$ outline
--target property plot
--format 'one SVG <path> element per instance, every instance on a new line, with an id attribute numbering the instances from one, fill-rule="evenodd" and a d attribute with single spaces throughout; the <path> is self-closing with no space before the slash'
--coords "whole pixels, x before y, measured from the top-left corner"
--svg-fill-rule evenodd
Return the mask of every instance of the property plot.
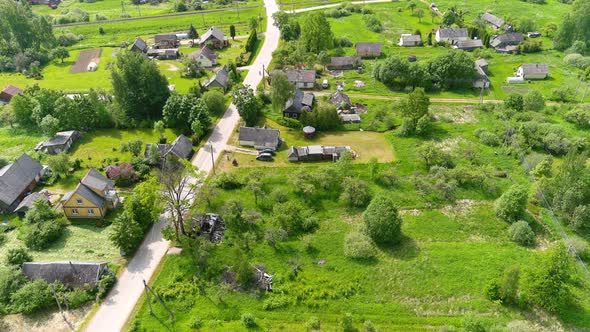
<path id="1" fill-rule="evenodd" d="M 94 71 L 99 62 L 102 49 L 98 48 L 97 49 L 81 50 L 76 61 L 69 71 L 73 74 L 77 73 L 81 73 L 90 71 Z"/>

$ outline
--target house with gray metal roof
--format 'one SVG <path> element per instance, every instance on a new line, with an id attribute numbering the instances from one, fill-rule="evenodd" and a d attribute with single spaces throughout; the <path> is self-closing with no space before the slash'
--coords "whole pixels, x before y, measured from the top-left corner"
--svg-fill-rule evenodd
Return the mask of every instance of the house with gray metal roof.
<path id="1" fill-rule="evenodd" d="M 287 70 L 286 72 L 288 80 L 295 85 L 296 88 L 301 89 L 311 89 L 315 87 L 316 78 L 316 74 L 315 70 Z"/>
<path id="2" fill-rule="evenodd" d="M 169 149 L 164 156 L 165 157 L 169 155 L 173 155 L 180 159 L 190 159 L 193 153 L 192 142 L 189 138 L 182 134 L 174 140 Z"/>
<path id="3" fill-rule="evenodd" d="M 468 34 L 468 30 L 465 28 L 440 28 L 436 31 L 435 38 L 436 42 L 444 42 L 448 43 L 452 45 L 456 44 L 459 40 L 465 40 L 469 39 Z"/>
<path id="4" fill-rule="evenodd" d="M 229 73 L 226 65 L 223 65 L 214 75 L 211 79 L 204 82 L 204 86 L 208 88 L 220 88 L 224 90 L 225 91 L 228 87 L 230 82 L 229 79 Z"/>
<path id="5" fill-rule="evenodd" d="M 351 151 L 351 148 L 348 146 L 325 146 L 315 145 L 313 146 L 307 146 L 295 147 L 293 146 L 288 149 L 287 154 L 288 161 L 292 162 L 301 161 L 317 161 L 328 160 L 335 161 L 339 159 L 342 154 L 346 151 Z"/>
<path id="6" fill-rule="evenodd" d="M 534 64 L 523 64 L 517 69 L 516 76 L 524 79 L 525 80 L 541 80 L 547 78 L 549 75 L 549 64 L 542 64 L 536 63 Z"/>
<path id="7" fill-rule="evenodd" d="M 217 63 L 217 54 L 216 54 L 210 49 L 206 46 L 203 46 L 201 49 L 196 51 L 189 54 L 188 57 L 195 59 L 200 66 L 203 67 L 209 68 L 215 66 Z"/>
<path id="8" fill-rule="evenodd" d="M 245 127 L 240 127 L 238 140 L 240 146 L 252 147 L 259 150 L 266 149 L 271 149 L 276 150 L 280 146 L 282 141 L 280 137 L 280 131 L 276 129 L 271 128 Z"/>
<path id="9" fill-rule="evenodd" d="M 62 152 L 67 152 L 71 147 L 75 141 L 81 137 L 81 132 L 74 130 L 69 131 L 65 131 L 57 132 L 54 137 L 50 138 L 50 139 L 40 143 L 35 147 L 35 151 L 40 151 L 44 152 L 48 154 L 58 154 Z"/>
<path id="10" fill-rule="evenodd" d="M 466 51 L 472 51 L 476 49 L 484 47 L 483 46 L 483 44 L 481 40 L 477 39 L 469 39 L 465 40 L 460 40 L 452 47 L 454 48 Z"/>
<path id="11" fill-rule="evenodd" d="M 294 95 L 287 101 L 283 110 L 283 117 L 286 117 L 298 119 L 302 113 L 306 111 L 311 112 L 313 108 L 313 104 L 315 96 L 313 93 L 302 92 L 302 90 L 296 89 Z"/>
<path id="12" fill-rule="evenodd" d="M 213 26 L 203 34 L 200 39 L 200 46 L 202 47 L 208 45 L 213 48 L 218 49 L 224 48 L 229 45 L 229 40 L 221 30 L 214 26 Z"/>
<path id="13" fill-rule="evenodd" d="M 422 43 L 422 39 L 420 35 L 405 34 L 402 34 L 399 41 L 398 45 L 400 46 L 407 47 L 411 47 L 420 46 Z"/>
<path id="14" fill-rule="evenodd" d="M 524 42 L 524 37 L 522 33 L 516 32 L 507 33 L 494 36 L 490 41 L 490 46 L 500 53 L 511 53 L 517 51 L 518 45 Z"/>
<path id="15" fill-rule="evenodd" d="M 490 13 L 486 12 L 481 17 L 481 19 L 487 23 L 488 25 L 494 29 L 498 29 L 502 27 L 505 23 L 506 22 L 502 19 Z"/>
<path id="16" fill-rule="evenodd" d="M 130 49 L 132 51 L 144 54 L 146 54 L 148 50 L 148 47 L 147 43 L 142 39 L 143 38 L 137 37 Z"/>
<path id="17" fill-rule="evenodd" d="M 14 211 L 24 197 L 36 187 L 36 185 L 42 176 L 43 166 L 38 162 L 26 154 L 23 154 L 13 163 L 0 168 L 0 212 L 9 213 Z"/>
<path id="18" fill-rule="evenodd" d="M 346 56 L 342 57 L 331 57 L 331 62 L 328 64 L 326 66 L 328 70 L 351 70 L 356 69 L 362 65 L 360 56 Z"/>
<path id="19" fill-rule="evenodd" d="M 79 288 L 92 289 L 96 287 L 99 281 L 108 269 L 107 262 L 79 262 L 66 261 L 62 262 L 25 262 L 22 267 L 23 274 L 30 280 L 43 280 L 49 283 L 59 282 L 69 288 Z"/>

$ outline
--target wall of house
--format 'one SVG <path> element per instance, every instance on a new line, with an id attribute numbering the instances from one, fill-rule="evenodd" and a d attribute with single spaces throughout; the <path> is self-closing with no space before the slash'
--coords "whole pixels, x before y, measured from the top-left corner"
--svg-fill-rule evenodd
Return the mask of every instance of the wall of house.
<path id="1" fill-rule="evenodd" d="M 85 198 L 77 193 L 75 193 L 69 200 L 63 203 L 62 207 L 66 217 L 71 218 L 102 218 L 106 213 L 106 207 L 101 208 L 96 206 Z M 79 199 L 82 202 L 78 202 Z"/>

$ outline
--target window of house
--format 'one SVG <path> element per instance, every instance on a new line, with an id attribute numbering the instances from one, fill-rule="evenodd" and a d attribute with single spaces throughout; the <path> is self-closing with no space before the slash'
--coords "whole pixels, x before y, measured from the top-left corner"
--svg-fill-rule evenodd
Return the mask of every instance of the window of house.
<path id="1" fill-rule="evenodd" d="M 82 205 L 83 203 L 82 199 L 77 199 L 76 201 L 78 205 Z"/>
<path id="2" fill-rule="evenodd" d="M 72 209 L 72 211 L 71 211 L 73 215 L 78 215 L 78 210 L 76 209 Z"/>
<path id="3" fill-rule="evenodd" d="M 94 210 L 93 209 L 89 209 L 87 210 L 88 214 L 89 215 L 94 215 Z"/>

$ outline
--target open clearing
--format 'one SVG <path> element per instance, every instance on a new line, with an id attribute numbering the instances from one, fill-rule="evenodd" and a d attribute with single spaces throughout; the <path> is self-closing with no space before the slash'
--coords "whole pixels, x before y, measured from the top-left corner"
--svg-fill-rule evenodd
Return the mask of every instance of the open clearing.
<path id="1" fill-rule="evenodd" d="M 81 50 L 76 61 L 72 66 L 69 73 L 75 74 L 77 73 L 88 72 L 88 65 L 92 62 L 98 64 L 100 60 L 100 57 L 102 49 L 98 48 L 99 49 L 95 49 Z"/>

